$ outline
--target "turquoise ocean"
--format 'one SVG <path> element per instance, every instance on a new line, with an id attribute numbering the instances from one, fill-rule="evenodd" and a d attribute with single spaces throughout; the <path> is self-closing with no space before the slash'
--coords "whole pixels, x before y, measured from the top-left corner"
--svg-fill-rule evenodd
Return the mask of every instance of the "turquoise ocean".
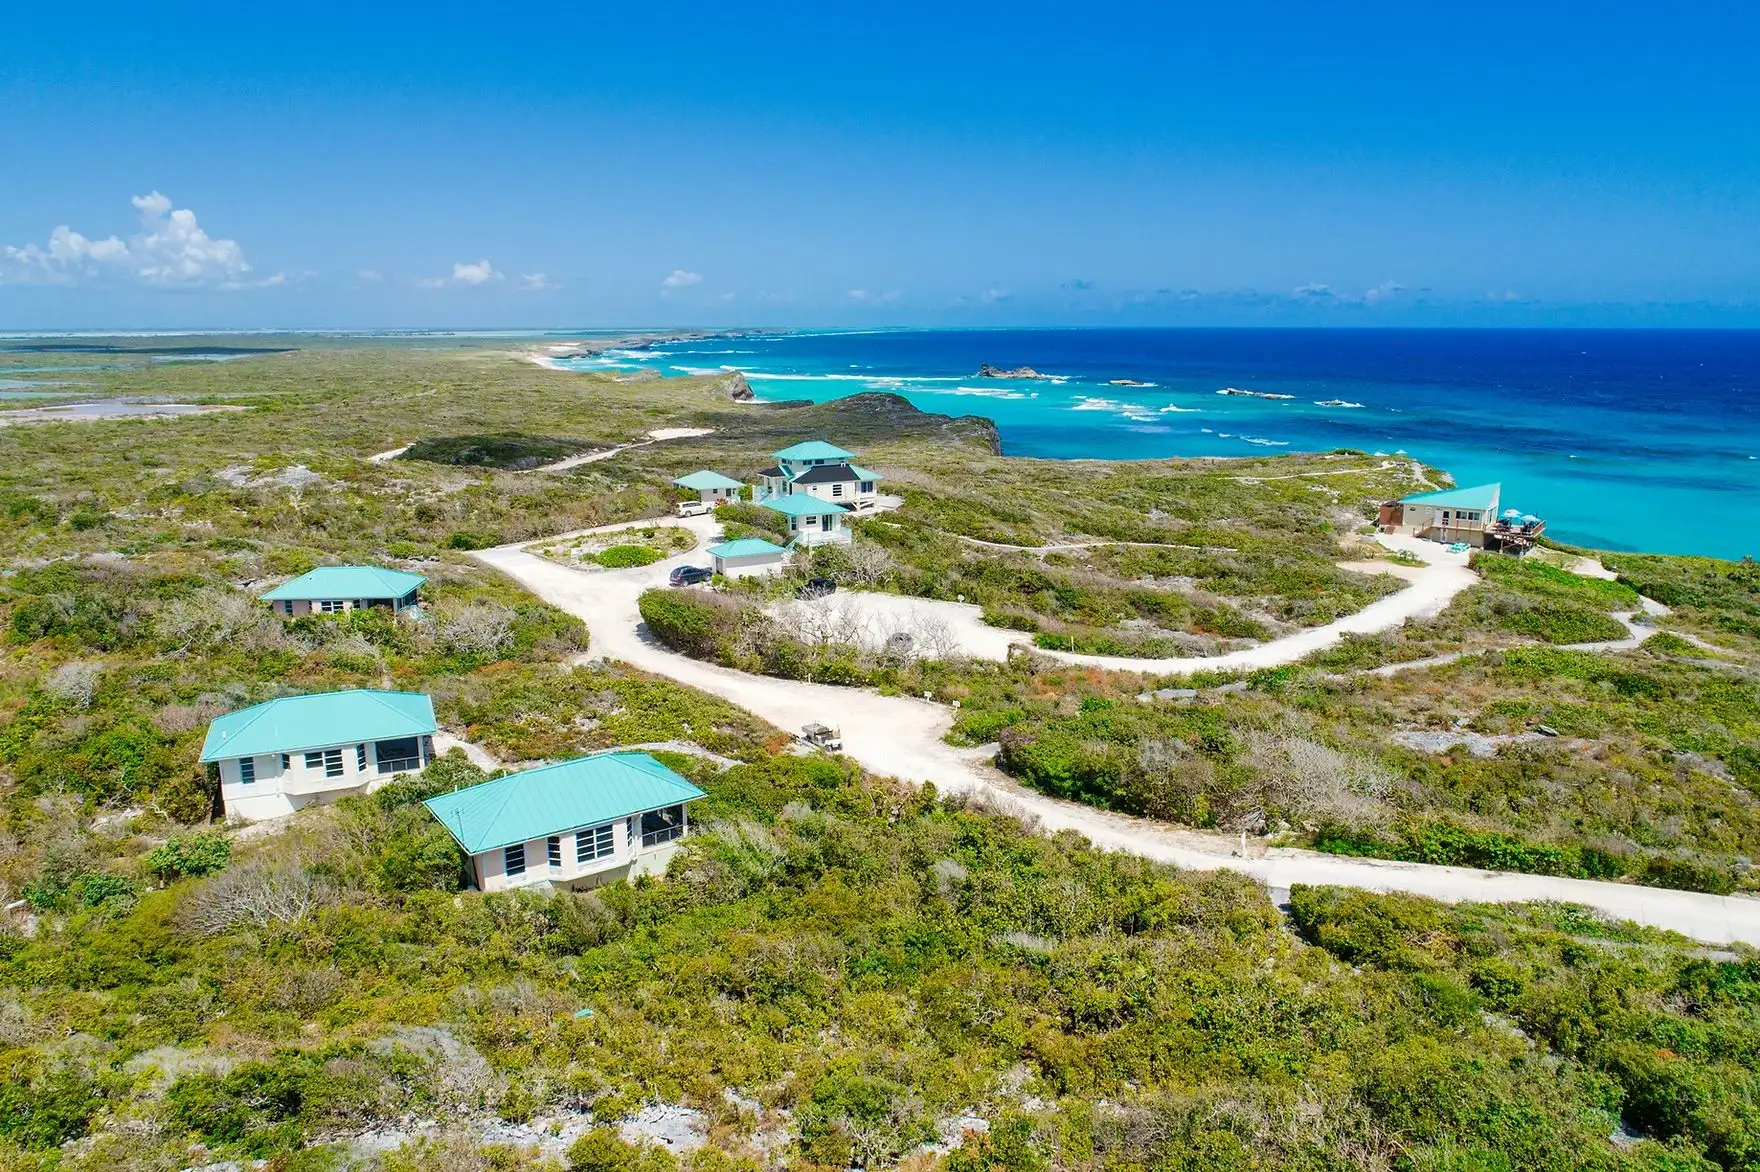
<path id="1" fill-rule="evenodd" d="M 927 412 L 986 415 L 997 423 L 1006 454 L 1032 457 L 1138 459 L 1190 456 L 1249 456 L 1342 448 L 1410 456 L 1449 471 L 1461 485 L 1501 481 L 1504 504 L 1546 517 L 1550 537 L 1594 548 L 1737 557 L 1760 554 L 1760 331 L 1038 329 L 971 330 L 789 331 L 666 343 L 567 360 L 560 365 L 585 370 L 655 370 L 669 377 L 739 369 L 761 399 L 822 401 L 871 390 L 900 394 Z M 976 377 L 985 363 L 1002 368 L 1030 367 L 1046 377 L 1020 380 Z"/>

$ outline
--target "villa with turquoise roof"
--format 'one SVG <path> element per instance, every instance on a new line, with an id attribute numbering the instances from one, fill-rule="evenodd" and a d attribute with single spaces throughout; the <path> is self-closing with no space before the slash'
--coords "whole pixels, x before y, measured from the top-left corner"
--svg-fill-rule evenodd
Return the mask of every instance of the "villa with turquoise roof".
<path id="1" fill-rule="evenodd" d="M 1405 535 L 1447 543 L 1464 543 L 1472 547 L 1518 553 L 1526 551 L 1545 528 L 1543 519 L 1511 508 L 1500 514 L 1501 488 L 1500 483 L 1424 492 L 1381 504 L 1378 529 L 1383 533 Z"/>
<path id="2" fill-rule="evenodd" d="M 702 503 L 710 505 L 738 499 L 740 491 L 744 486 L 741 482 L 716 472 L 708 470 L 703 470 L 673 479 L 673 485 L 683 489 L 697 492 Z"/>
<path id="3" fill-rule="evenodd" d="M 368 792 L 375 782 L 425 768 L 434 756 L 433 737 L 438 728 L 430 698 L 423 694 L 359 689 L 279 698 L 221 716 L 210 724 L 200 760 L 217 766 L 226 817 L 254 822 L 286 815 L 304 806 L 330 801 L 347 794 Z"/>
<path id="4" fill-rule="evenodd" d="M 846 515 L 869 511 L 877 506 L 879 474 L 854 463 L 855 454 L 820 439 L 799 443 L 773 453 L 775 465 L 760 472 L 752 494 L 753 501 L 786 517 L 791 540 L 808 545 L 849 542 L 853 537 L 846 523 Z"/>
<path id="5" fill-rule="evenodd" d="M 419 589 L 427 580 L 421 575 L 373 566 L 327 566 L 316 568 L 260 596 L 279 614 L 299 616 L 315 613 L 338 614 L 349 610 L 382 607 L 398 613 L 417 606 Z"/>
<path id="6" fill-rule="evenodd" d="M 759 473 L 752 499 L 761 503 L 769 498 L 794 494 L 804 494 L 845 506 L 850 511 L 861 512 L 874 507 L 877 501 L 877 483 L 881 478 L 879 474 L 854 463 L 855 454 L 821 440 L 812 440 L 796 444 L 771 454 L 777 463 Z"/>
<path id="7" fill-rule="evenodd" d="M 646 753 L 616 751 L 596 754 L 515 773 L 428 799 L 424 803 L 470 857 L 473 882 L 480 891 L 495 891 L 535 885 L 584 888 L 620 879 L 661 873 L 688 830 L 686 804 L 706 796 L 702 790 Z"/>
<path id="8" fill-rule="evenodd" d="M 715 574 L 730 578 L 760 576 L 776 573 L 786 566 L 788 558 L 788 548 L 760 538 L 744 538 L 710 546 L 706 551 L 712 559 L 712 567 Z"/>

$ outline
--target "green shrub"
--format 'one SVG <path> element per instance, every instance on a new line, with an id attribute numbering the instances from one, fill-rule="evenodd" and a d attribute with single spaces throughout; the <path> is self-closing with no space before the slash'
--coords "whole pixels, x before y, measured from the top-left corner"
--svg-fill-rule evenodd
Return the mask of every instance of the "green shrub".
<path id="1" fill-rule="evenodd" d="M 697 658 L 723 660 L 731 657 L 733 641 L 749 616 L 748 604 L 703 591 L 656 588 L 645 591 L 639 598 L 639 611 L 650 632 L 668 647 Z"/>
<path id="2" fill-rule="evenodd" d="M 1290 915 L 1302 937 L 1350 963 L 1419 971 L 1439 969 L 1452 957 L 1457 942 L 1447 930 L 1447 913 L 1441 904 L 1418 897 L 1400 894 L 1379 894 L 1353 889 L 1295 884 L 1290 891 Z"/>
<path id="3" fill-rule="evenodd" d="M 997 710 L 966 712 L 956 721 L 947 738 L 954 743 L 965 745 L 981 745 L 995 741 L 1003 730 L 1027 719 L 1027 713 L 1021 709 L 1002 709 Z"/>
<path id="4" fill-rule="evenodd" d="M 77 1065 L 68 1060 L 45 1069 L 29 1058 L 20 1059 L 14 1051 L 0 1070 L 0 1136 L 27 1150 L 50 1150 L 85 1134 L 90 1121 L 104 1103 L 98 1084 Z"/>
<path id="5" fill-rule="evenodd" d="M 447 536 L 444 543 L 445 548 L 455 550 L 469 551 L 487 548 L 495 543 L 494 537 L 463 531 L 455 531 Z"/>
<path id="6" fill-rule="evenodd" d="M 645 566 L 663 559 L 664 555 L 660 551 L 647 546 L 635 545 L 617 545 L 606 548 L 594 556 L 593 560 L 603 567 L 613 569 L 631 568 Z"/>
<path id="7" fill-rule="evenodd" d="M 218 833 L 204 832 L 188 836 L 174 836 L 165 843 L 148 852 L 143 863 L 147 873 L 162 883 L 186 877 L 200 877 L 223 871 L 230 862 L 230 842 Z"/>
<path id="8" fill-rule="evenodd" d="M 633 1145 L 623 1140 L 615 1128 L 603 1126 L 588 1131 L 568 1147 L 567 1158 L 569 1172 L 672 1172 L 678 1165 L 671 1153 L 655 1145 Z"/>
<path id="9" fill-rule="evenodd" d="M 745 502 L 724 502 L 714 509 L 714 517 L 724 525 L 731 524 L 742 526 L 774 536 L 788 537 L 787 519 L 780 513 L 762 506 Z"/>
<path id="10" fill-rule="evenodd" d="M 1671 856 L 1656 856 L 1648 860 L 1639 876 L 1639 883 L 1648 886 L 1725 895 L 1732 893 L 1737 887 L 1736 876 L 1728 866 L 1695 861 Z"/>
<path id="11" fill-rule="evenodd" d="M 591 440 L 515 433 L 494 433 L 425 439 L 414 444 L 397 458 L 401 460 L 422 461 L 468 467 L 485 467 L 514 471 L 525 470 L 556 462 L 603 445 Z"/>

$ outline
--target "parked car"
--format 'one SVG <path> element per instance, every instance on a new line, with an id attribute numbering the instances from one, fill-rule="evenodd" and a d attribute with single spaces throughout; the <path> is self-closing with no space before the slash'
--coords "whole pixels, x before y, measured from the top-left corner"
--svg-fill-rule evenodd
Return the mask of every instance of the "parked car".
<path id="1" fill-rule="evenodd" d="M 836 589 L 836 584 L 834 580 L 826 577 L 816 577 L 811 579 L 797 590 L 797 597 L 806 600 L 821 598 L 832 594 Z"/>
<path id="2" fill-rule="evenodd" d="M 817 721 L 803 726 L 801 739 L 809 746 L 831 752 L 840 752 L 842 748 L 841 730 L 829 727 Z"/>
<path id="3" fill-rule="evenodd" d="M 682 587 L 709 581 L 713 576 L 713 571 L 707 567 L 691 566 L 687 565 L 675 568 L 669 576 L 669 584 L 674 587 Z"/>
<path id="4" fill-rule="evenodd" d="M 685 518 L 705 515 L 712 512 L 714 506 L 707 502 L 699 500 L 678 502 L 675 512 L 678 517 Z"/>

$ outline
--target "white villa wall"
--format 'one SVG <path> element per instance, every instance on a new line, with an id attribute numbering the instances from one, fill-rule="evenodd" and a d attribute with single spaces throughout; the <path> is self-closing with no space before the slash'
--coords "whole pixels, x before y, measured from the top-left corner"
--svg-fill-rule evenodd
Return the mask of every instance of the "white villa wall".
<path id="1" fill-rule="evenodd" d="M 1463 509 L 1451 506 L 1445 507 L 1423 503 L 1407 503 L 1402 506 L 1402 520 L 1393 531 L 1410 536 L 1433 535 L 1443 541 L 1465 541 L 1471 544 L 1482 545 L 1485 531 L 1498 518 L 1494 499 L 1492 508 L 1487 510 Z"/>
<path id="2" fill-rule="evenodd" d="M 375 781 L 389 781 L 395 773 L 379 773 L 378 742 L 366 741 L 366 769 L 359 768 L 358 742 L 327 746 L 309 751 L 341 750 L 343 773 L 337 777 L 326 776 L 324 765 L 305 766 L 305 749 L 286 754 L 287 766 L 282 766 L 283 753 L 254 756 L 255 780 L 249 783 L 241 782 L 240 759 L 225 759 L 218 762 L 224 812 L 228 819 L 253 822 L 284 816 L 308 805 L 328 803 L 346 795 L 368 792 Z M 431 738 L 420 737 L 423 760 L 432 758 Z"/>
<path id="3" fill-rule="evenodd" d="M 852 509 L 870 508 L 878 496 L 873 481 L 849 481 L 845 482 L 821 483 L 798 486 L 793 490 L 824 500 L 840 504 Z M 864 483 L 870 485 L 869 491 L 863 493 L 859 486 Z"/>
<path id="4" fill-rule="evenodd" d="M 713 559 L 715 573 L 731 578 L 738 578 L 770 575 L 780 572 L 787 564 L 787 553 L 759 554 L 740 557 L 717 557 Z"/>
<path id="5" fill-rule="evenodd" d="M 505 873 L 505 848 L 497 848 L 472 855 L 472 871 L 479 891 L 492 892 L 544 883 L 581 888 L 594 886 L 624 878 L 662 874 L 683 838 L 689 835 L 689 816 L 686 812 L 684 835 L 644 849 L 634 829 L 642 815 L 613 821 L 613 854 L 581 864 L 576 862 L 577 834 L 594 829 L 587 827 L 561 832 L 562 866 L 552 868 L 548 861 L 548 835 L 525 841 L 525 871 L 512 878 Z"/>
<path id="6" fill-rule="evenodd" d="M 299 617 L 317 613 L 345 613 L 350 610 L 365 609 L 374 606 L 386 607 L 397 613 L 415 608 L 416 603 L 402 604 L 396 598 L 360 598 L 327 600 L 334 609 L 328 611 L 324 610 L 324 603 L 316 600 L 286 600 L 270 602 L 272 611 L 279 615 Z"/>
<path id="7" fill-rule="evenodd" d="M 788 517 L 790 535 L 803 544 L 810 545 L 852 542 L 852 534 L 843 523 L 842 514 L 833 514 L 825 517 Z M 821 522 L 829 523 L 831 527 L 827 529 Z"/>
<path id="8" fill-rule="evenodd" d="M 737 488 L 708 488 L 699 490 L 700 500 L 704 503 L 714 505 L 727 501 L 738 500 L 740 490 Z"/>

